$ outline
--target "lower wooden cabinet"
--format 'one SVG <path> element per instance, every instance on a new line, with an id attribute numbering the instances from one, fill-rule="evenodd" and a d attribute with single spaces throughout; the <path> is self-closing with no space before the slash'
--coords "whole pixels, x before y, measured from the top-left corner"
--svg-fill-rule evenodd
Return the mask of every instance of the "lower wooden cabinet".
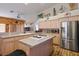
<path id="1" fill-rule="evenodd" d="M 15 44 L 14 46 L 15 50 L 18 49 L 19 44 L 18 43 L 19 40 L 26 38 L 26 40 L 29 36 L 33 36 L 31 35 L 26 35 L 22 36 L 19 36 L 15 37 L 14 45 Z"/>
<path id="2" fill-rule="evenodd" d="M 55 36 L 53 39 L 53 44 L 61 45 L 60 44 L 60 38 L 59 34 L 54 34 Z"/>
<path id="3" fill-rule="evenodd" d="M 14 51 L 15 47 L 14 49 L 14 43 L 15 45 L 14 40 L 15 39 L 11 38 L 9 39 L 4 39 L 2 42 L 2 48 L 1 49 L 2 55 L 6 55 Z"/>
<path id="4" fill-rule="evenodd" d="M 18 44 L 18 40 L 23 39 L 24 36 L 19 36 L 17 37 L 10 38 L 4 39 L 2 40 L 2 44 L 1 51 L 2 55 L 7 55 L 11 53 L 15 50 L 17 49 Z"/>
<path id="5" fill-rule="evenodd" d="M 20 36 L 12 37 L 8 38 L 0 39 L 0 55 L 7 55 L 11 53 L 15 50 L 18 49 L 18 44 L 19 46 L 18 41 L 19 40 L 26 38 L 30 36 L 33 36 L 31 35 L 23 35 L 25 36 Z"/>

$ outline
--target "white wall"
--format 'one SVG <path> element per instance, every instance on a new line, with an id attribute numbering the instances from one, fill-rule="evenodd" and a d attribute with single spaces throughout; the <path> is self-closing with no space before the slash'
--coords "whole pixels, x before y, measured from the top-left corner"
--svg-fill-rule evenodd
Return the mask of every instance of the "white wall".
<path id="1" fill-rule="evenodd" d="M 34 31 L 35 31 L 39 29 L 39 22 L 38 17 L 33 25 L 32 25 L 34 28 L 33 27 Z"/>
<path id="2" fill-rule="evenodd" d="M 51 7 L 50 8 L 43 11 L 42 12 L 43 13 L 45 14 L 50 13 L 53 17 L 53 8 L 57 9 L 56 10 L 57 15 L 59 12 L 59 10 L 63 4 L 64 9 L 64 13 L 65 12 L 69 11 L 69 7 L 67 3 L 59 3 Z M 40 12 L 40 13 L 41 13 L 41 12 Z"/>

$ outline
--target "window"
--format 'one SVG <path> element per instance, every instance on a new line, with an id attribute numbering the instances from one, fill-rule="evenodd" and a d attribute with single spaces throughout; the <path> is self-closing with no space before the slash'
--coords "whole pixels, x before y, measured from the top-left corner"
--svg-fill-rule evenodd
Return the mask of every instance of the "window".
<path id="1" fill-rule="evenodd" d="M 36 28 L 35 30 L 38 31 L 39 29 L 37 23 L 36 26 L 35 24 Z"/>
<path id="2" fill-rule="evenodd" d="M 5 32 L 5 31 L 6 27 L 5 29 L 6 25 L 4 24 L 0 24 L 0 32 Z"/>

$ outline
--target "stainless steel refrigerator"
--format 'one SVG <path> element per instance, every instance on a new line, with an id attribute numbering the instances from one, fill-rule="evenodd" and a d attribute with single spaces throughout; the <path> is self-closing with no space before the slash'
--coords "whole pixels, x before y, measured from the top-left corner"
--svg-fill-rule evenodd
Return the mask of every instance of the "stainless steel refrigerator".
<path id="1" fill-rule="evenodd" d="M 61 47 L 67 49 L 75 51 L 79 51 L 79 21 L 69 21 L 65 22 L 61 22 L 61 42 L 60 40 L 61 44 Z"/>

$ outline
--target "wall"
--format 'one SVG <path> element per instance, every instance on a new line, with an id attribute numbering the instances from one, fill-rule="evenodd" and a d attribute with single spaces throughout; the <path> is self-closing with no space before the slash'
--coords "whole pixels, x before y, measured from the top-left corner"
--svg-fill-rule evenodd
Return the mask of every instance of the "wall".
<path id="1" fill-rule="evenodd" d="M 64 12 L 68 12 L 69 10 L 69 8 L 68 3 L 59 3 L 55 5 L 46 10 L 42 11 L 43 14 L 44 13 L 45 14 L 50 13 L 53 17 L 53 12 L 54 14 L 53 9 L 54 7 L 56 10 L 56 14 L 59 14 L 59 10 L 63 4 L 64 10 Z M 41 12 L 40 12 L 40 13 L 41 13 Z"/>
<path id="2" fill-rule="evenodd" d="M 35 22 L 33 25 L 34 28 L 33 29 L 35 32 L 38 28 L 39 30 L 39 20 L 37 18 Z"/>
<path id="3" fill-rule="evenodd" d="M 39 14 L 42 13 L 46 14 L 50 13 L 52 17 L 53 15 L 54 11 L 53 13 L 53 8 L 57 9 L 56 10 L 56 13 L 57 15 L 60 14 L 59 10 L 61 7 L 62 5 L 64 8 L 64 12 L 70 12 L 69 7 L 68 3 L 59 3 L 55 5 L 39 13 Z M 75 14 L 79 11 L 75 12 L 77 10 L 73 11 L 71 11 L 71 14 L 73 12 L 73 14 Z M 78 5 L 78 10 L 79 8 L 79 3 Z"/>
<path id="4" fill-rule="evenodd" d="M 34 31 L 35 31 L 35 26 L 37 22 L 38 18 L 37 19 L 37 15 L 32 15 L 28 16 L 24 16 L 24 18 L 27 18 L 25 19 L 26 21 L 24 27 L 31 27 L 31 30 Z"/>

